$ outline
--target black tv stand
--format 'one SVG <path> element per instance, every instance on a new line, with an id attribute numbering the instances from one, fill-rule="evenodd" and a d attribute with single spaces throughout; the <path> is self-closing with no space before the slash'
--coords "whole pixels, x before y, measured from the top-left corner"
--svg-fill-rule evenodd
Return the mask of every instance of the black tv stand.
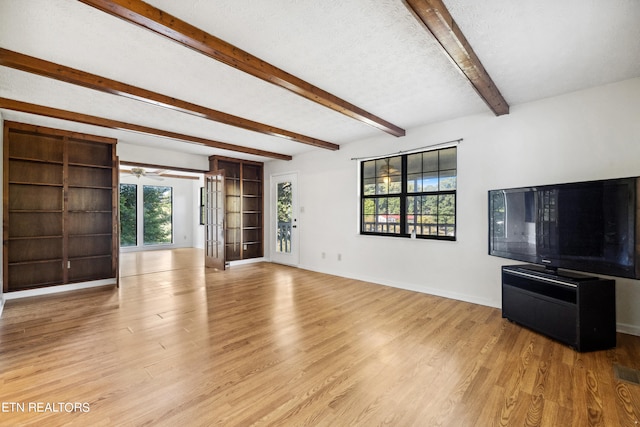
<path id="1" fill-rule="evenodd" d="M 566 344 L 581 352 L 609 349 L 616 346 L 615 281 L 564 271 L 547 271 L 544 266 L 530 265 L 502 266 L 502 316 L 516 323 L 529 328 Z"/>

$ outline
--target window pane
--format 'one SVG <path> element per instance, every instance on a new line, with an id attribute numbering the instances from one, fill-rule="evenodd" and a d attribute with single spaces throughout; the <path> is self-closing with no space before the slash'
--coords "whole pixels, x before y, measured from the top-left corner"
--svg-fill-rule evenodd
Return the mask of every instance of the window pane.
<path id="1" fill-rule="evenodd" d="M 367 178 L 363 180 L 363 194 L 366 195 L 371 195 L 375 194 L 376 190 L 376 187 L 375 178 Z"/>
<path id="2" fill-rule="evenodd" d="M 374 199 L 364 199 L 363 202 L 362 213 L 363 217 L 362 222 L 362 231 L 367 232 L 375 232 L 376 224 L 376 204 Z"/>
<path id="3" fill-rule="evenodd" d="M 373 199 L 365 199 L 363 203 L 363 214 L 366 215 L 375 215 L 376 211 L 375 210 L 375 200 Z"/>
<path id="4" fill-rule="evenodd" d="M 388 199 L 386 198 L 381 198 L 376 200 L 376 212 L 379 216 L 382 215 L 386 215 L 388 212 Z"/>
<path id="5" fill-rule="evenodd" d="M 451 148 L 440 150 L 440 155 L 439 168 L 440 170 L 447 169 L 457 169 L 456 150 L 458 150 L 454 147 Z"/>
<path id="6" fill-rule="evenodd" d="M 387 199 L 388 201 L 388 213 L 392 215 L 396 216 L 396 222 L 399 222 L 400 210 L 400 198 L 398 197 L 391 197 Z"/>
<path id="7" fill-rule="evenodd" d="M 410 234 L 414 229 L 415 224 L 419 221 L 419 217 L 420 203 L 420 196 L 416 196 L 412 197 L 407 197 L 406 202 L 406 209 L 407 213 L 406 218 L 406 232 Z M 420 230 L 416 228 L 416 234 L 420 234 Z"/>
<path id="8" fill-rule="evenodd" d="M 137 185 L 133 184 L 120 184 L 120 246 L 124 247 L 137 245 Z"/>
<path id="9" fill-rule="evenodd" d="M 417 213 L 416 210 L 416 205 L 417 203 L 419 206 L 419 201 L 420 197 L 407 197 L 407 204 L 406 209 L 408 214 L 412 214 Z"/>
<path id="10" fill-rule="evenodd" d="M 422 233 L 420 234 L 433 236 L 437 235 L 437 215 L 422 215 L 420 219 L 420 223 L 422 228 Z"/>
<path id="11" fill-rule="evenodd" d="M 439 195 L 438 206 L 438 215 L 445 215 L 454 216 L 455 212 L 455 196 L 452 194 Z"/>
<path id="12" fill-rule="evenodd" d="M 144 245 L 150 245 L 172 243 L 172 188 L 161 186 L 143 186 L 144 216 Z"/>
<path id="13" fill-rule="evenodd" d="M 411 193 L 417 192 L 421 192 L 422 190 L 422 175 L 421 173 L 419 174 L 412 174 L 408 176 L 407 183 L 407 191 Z"/>
<path id="14" fill-rule="evenodd" d="M 402 190 L 402 179 L 401 175 L 397 174 L 389 177 L 389 194 L 400 194 Z"/>
<path id="15" fill-rule="evenodd" d="M 422 170 L 422 153 L 412 154 L 407 156 L 407 174 L 421 174 Z"/>
<path id="16" fill-rule="evenodd" d="M 438 191 L 438 173 L 437 171 L 435 172 L 428 172 L 424 174 L 422 184 L 422 191 Z"/>
<path id="17" fill-rule="evenodd" d="M 400 194 L 402 190 L 402 160 L 401 156 L 383 159 L 379 159 L 375 161 L 375 174 L 376 190 L 375 194 L 381 195 L 392 194 Z M 365 169 L 370 170 L 369 162 L 365 162 Z"/>
<path id="18" fill-rule="evenodd" d="M 391 176 L 396 176 L 396 180 L 400 181 L 400 177 L 402 172 L 402 158 L 401 156 L 397 156 L 395 157 L 389 158 L 389 165 L 388 174 Z"/>
<path id="19" fill-rule="evenodd" d="M 438 215 L 438 195 L 425 195 L 422 199 L 422 213 L 428 215 Z"/>
<path id="20" fill-rule="evenodd" d="M 455 190 L 456 188 L 456 169 L 452 170 L 442 170 L 440 173 L 440 191 Z"/>
<path id="21" fill-rule="evenodd" d="M 371 160 L 373 161 L 369 161 L 363 162 L 363 178 L 374 178 L 375 176 L 375 170 L 376 160 Z"/>
<path id="22" fill-rule="evenodd" d="M 432 172 L 438 170 L 438 151 L 432 151 L 428 152 L 422 153 L 423 159 L 423 172 Z"/>
<path id="23" fill-rule="evenodd" d="M 375 161 L 376 169 L 375 176 L 378 177 L 385 177 L 389 175 L 389 159 L 379 159 Z"/>
<path id="24" fill-rule="evenodd" d="M 438 235 L 443 236 L 455 236 L 455 195 L 442 195 L 439 197 L 438 210 Z"/>
<path id="25" fill-rule="evenodd" d="M 289 253 L 291 252 L 292 234 L 292 215 L 293 211 L 292 206 L 292 182 L 288 181 L 289 182 L 281 182 L 277 184 L 277 221 L 276 244 L 275 252 Z"/>
<path id="26" fill-rule="evenodd" d="M 400 234 L 400 198 L 395 197 L 389 198 L 364 199 L 362 211 L 362 231 L 366 232 L 389 233 Z"/>
<path id="27" fill-rule="evenodd" d="M 438 200 L 438 195 L 425 195 L 420 197 L 420 213 L 419 222 L 421 226 L 421 231 L 417 234 L 428 235 L 437 235 L 437 222 Z"/>
<path id="28" fill-rule="evenodd" d="M 375 179 L 377 180 L 376 187 L 376 194 L 380 195 L 384 195 L 388 194 L 389 182 L 389 180 L 388 175 L 387 177 L 380 178 L 380 177 Z"/>

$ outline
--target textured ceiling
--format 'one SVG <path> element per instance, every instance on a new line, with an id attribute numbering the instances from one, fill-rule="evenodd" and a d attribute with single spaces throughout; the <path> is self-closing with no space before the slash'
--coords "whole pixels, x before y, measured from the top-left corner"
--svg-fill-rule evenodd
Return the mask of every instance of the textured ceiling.
<path id="1" fill-rule="evenodd" d="M 476 113 L 493 114 L 401 0 L 181 0 L 151 0 L 147 2 L 296 76 L 411 132 L 416 126 Z M 382 134 L 392 143 L 396 138 L 188 49 L 176 43 L 74 0 L 0 0 L 0 47 L 89 72 L 259 122 L 340 144 Z M 467 0 L 443 0 L 449 10 L 510 106 L 640 75 L 640 0 L 522 0 L 489 0 L 475 3 Z M 4 97 L 294 156 L 318 148 L 225 125 L 182 113 L 0 66 L 0 97 Z M 114 137 L 124 142 L 205 155 L 218 154 L 261 160 L 265 159 L 136 133 L 111 130 L 3 110 L 4 118 Z"/>

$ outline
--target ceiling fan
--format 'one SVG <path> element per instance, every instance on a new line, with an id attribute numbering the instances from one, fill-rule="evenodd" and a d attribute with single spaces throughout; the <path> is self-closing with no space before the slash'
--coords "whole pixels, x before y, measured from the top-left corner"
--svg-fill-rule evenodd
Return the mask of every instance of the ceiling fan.
<path id="1" fill-rule="evenodd" d="M 147 171 L 143 168 L 139 167 L 134 167 L 129 170 L 122 170 L 122 172 L 131 174 L 139 178 L 143 177 L 155 180 L 163 180 L 162 175 L 166 170 Z"/>

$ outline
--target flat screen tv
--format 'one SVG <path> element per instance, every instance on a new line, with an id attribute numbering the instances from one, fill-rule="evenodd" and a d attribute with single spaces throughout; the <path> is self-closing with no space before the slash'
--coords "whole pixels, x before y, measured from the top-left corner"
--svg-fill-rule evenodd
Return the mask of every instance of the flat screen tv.
<path id="1" fill-rule="evenodd" d="M 488 191 L 489 213 L 489 254 L 514 260 L 541 265 L 557 275 L 557 269 L 566 269 L 627 278 L 640 279 L 640 264 L 636 247 L 636 236 L 639 236 L 636 214 L 639 208 L 638 199 L 639 177 L 627 178 L 492 190 Z"/>

